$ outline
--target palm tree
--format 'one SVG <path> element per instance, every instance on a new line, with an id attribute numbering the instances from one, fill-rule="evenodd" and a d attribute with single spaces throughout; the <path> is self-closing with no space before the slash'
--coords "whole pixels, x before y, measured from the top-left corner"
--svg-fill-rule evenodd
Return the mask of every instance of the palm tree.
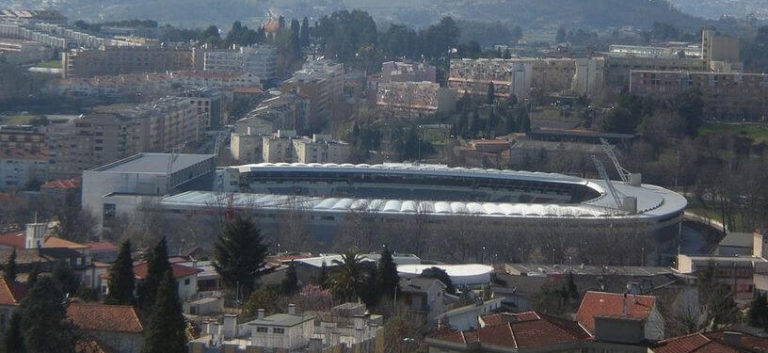
<path id="1" fill-rule="evenodd" d="M 358 256 L 357 252 L 353 250 L 348 250 L 341 255 L 342 257 L 341 261 L 337 260 L 331 261 L 336 267 L 331 274 L 330 283 L 331 290 L 336 298 L 346 301 L 353 301 L 358 298 L 361 290 L 366 281 L 368 274 L 363 267 L 362 261 L 366 257 Z"/>

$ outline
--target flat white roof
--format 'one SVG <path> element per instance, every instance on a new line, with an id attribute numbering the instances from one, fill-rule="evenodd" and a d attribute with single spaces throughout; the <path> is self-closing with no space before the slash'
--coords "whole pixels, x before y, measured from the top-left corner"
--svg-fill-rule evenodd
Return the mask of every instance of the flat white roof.
<path id="1" fill-rule="evenodd" d="M 436 267 L 443 270 L 451 277 L 461 277 L 483 275 L 493 273 L 493 267 L 488 265 L 478 264 L 441 265 L 419 264 L 417 265 L 398 265 L 396 270 L 400 273 L 415 275 L 420 275 L 425 270 L 429 268 Z"/>

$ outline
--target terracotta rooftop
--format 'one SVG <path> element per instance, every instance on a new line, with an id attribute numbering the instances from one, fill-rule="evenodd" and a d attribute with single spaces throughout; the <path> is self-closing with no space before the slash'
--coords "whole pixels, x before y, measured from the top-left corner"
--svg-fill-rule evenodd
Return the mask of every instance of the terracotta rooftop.
<path id="1" fill-rule="evenodd" d="M 70 303 L 67 308 L 67 316 L 76 326 L 85 331 L 117 332 L 126 333 L 141 333 L 143 330 L 143 326 L 134 307 L 130 306 L 120 305 L 88 304 L 78 303 Z"/>
<path id="2" fill-rule="evenodd" d="M 488 325 L 476 331 L 460 331 L 441 334 L 429 337 L 433 340 L 464 344 L 478 343 L 484 345 L 516 349 L 547 346 L 578 342 L 590 338 L 589 334 L 575 322 L 559 319 L 552 317 L 540 315 L 534 312 L 527 312 L 520 314 L 511 314 L 514 320 L 495 325 Z"/>
<path id="3" fill-rule="evenodd" d="M 654 353 L 738 353 L 743 352 L 735 348 L 734 348 L 710 339 L 701 333 L 695 333 L 689 335 L 676 337 L 661 341 L 657 343 L 651 348 Z"/>
<path id="4" fill-rule="evenodd" d="M 25 248 L 25 231 L 14 231 L 8 233 L 0 234 L 0 245 L 8 247 L 17 248 Z"/>
<path id="5" fill-rule="evenodd" d="M 595 329 L 595 322 L 594 317 L 599 316 L 620 317 L 624 317 L 636 319 L 646 319 L 649 315 L 656 302 L 656 298 L 652 296 L 632 295 L 626 295 L 618 293 L 609 293 L 588 291 L 583 298 L 576 315 L 576 320 L 592 333 Z"/>
<path id="6" fill-rule="evenodd" d="M 62 179 L 49 181 L 45 183 L 41 186 L 41 189 L 76 189 L 80 187 L 82 180 L 83 179 L 79 176 L 71 179 Z"/>
<path id="7" fill-rule="evenodd" d="M 742 347 L 746 348 L 753 351 L 760 352 L 768 352 L 768 338 L 755 336 L 747 333 L 741 333 L 741 339 Z M 723 342 L 724 331 L 717 331 L 715 332 L 710 332 L 705 334 L 706 337 L 714 341 Z"/>
<path id="8" fill-rule="evenodd" d="M 203 272 L 203 270 L 178 264 L 176 263 L 172 263 L 171 266 L 174 278 L 178 279 L 197 274 L 198 273 Z M 141 280 L 145 279 L 148 274 L 148 262 L 142 262 L 134 265 L 134 272 L 136 279 Z M 109 279 L 109 271 L 100 275 L 100 278 Z"/>
<path id="9" fill-rule="evenodd" d="M 75 345 L 75 353 L 118 353 L 116 351 L 99 340 L 87 338 L 88 339 L 82 339 L 77 341 Z"/>
<path id="10" fill-rule="evenodd" d="M 117 250 L 117 246 L 109 242 L 89 242 L 84 245 L 88 246 L 91 251 L 108 251 Z"/>
<path id="11" fill-rule="evenodd" d="M 82 250 L 89 249 L 89 246 L 85 245 L 54 236 L 49 236 L 51 237 L 46 238 L 42 248 L 64 248 L 76 250 Z"/>
<path id="12" fill-rule="evenodd" d="M 27 294 L 27 289 L 20 284 L 11 282 L 9 279 L 3 276 L 0 276 L 0 305 L 18 305 L 21 301 Z"/>
<path id="13" fill-rule="evenodd" d="M 538 320 L 539 318 L 538 314 L 534 312 L 530 311 L 531 312 L 515 313 L 500 313 L 492 314 L 480 317 L 484 327 L 485 326 L 493 326 L 511 322 Z"/>

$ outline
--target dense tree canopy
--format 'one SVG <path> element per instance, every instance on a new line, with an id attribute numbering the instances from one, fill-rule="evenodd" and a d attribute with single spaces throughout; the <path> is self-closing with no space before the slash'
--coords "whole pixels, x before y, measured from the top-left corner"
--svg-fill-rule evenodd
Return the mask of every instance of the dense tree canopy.
<path id="1" fill-rule="evenodd" d="M 267 253 L 267 246 L 262 238 L 260 230 L 253 221 L 241 217 L 237 217 L 227 224 L 223 232 L 219 236 L 214 248 L 214 265 L 217 271 L 221 276 L 224 283 L 227 287 L 247 295 L 255 288 L 255 284 L 264 265 L 264 260 Z"/>

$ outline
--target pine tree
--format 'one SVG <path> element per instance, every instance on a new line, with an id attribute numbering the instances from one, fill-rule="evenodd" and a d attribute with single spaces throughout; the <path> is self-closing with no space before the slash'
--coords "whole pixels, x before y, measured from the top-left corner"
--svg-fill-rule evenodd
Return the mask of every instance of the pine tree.
<path id="1" fill-rule="evenodd" d="M 164 236 L 152 250 L 148 257 L 147 262 L 148 270 L 147 277 L 138 285 L 138 298 L 139 308 L 146 311 L 151 309 L 154 305 L 159 286 L 165 273 L 171 270 L 171 266 L 168 260 L 167 242 Z"/>
<path id="2" fill-rule="evenodd" d="M 396 265 L 394 262 L 391 251 L 386 246 L 381 253 L 378 265 L 378 274 L 377 272 L 378 287 L 380 294 L 390 298 L 392 298 L 395 293 L 399 291 L 399 278 Z"/>
<path id="3" fill-rule="evenodd" d="M 39 262 L 35 262 L 27 278 L 27 287 L 30 288 L 34 287 L 35 284 L 38 279 L 40 271 L 40 262 L 38 261 Z"/>
<path id="4" fill-rule="evenodd" d="M 250 220 L 238 217 L 226 225 L 224 232 L 220 234 L 214 248 L 214 266 L 227 287 L 237 289 L 247 296 L 254 288 L 256 279 L 261 275 L 260 270 L 263 266 L 267 251 L 267 246 L 263 241 L 259 228 Z"/>
<path id="5" fill-rule="evenodd" d="M 310 43 L 309 22 L 307 17 L 304 17 L 301 25 L 300 32 L 300 42 L 302 47 L 308 47 Z"/>
<path id="6" fill-rule="evenodd" d="M 65 297 L 59 286 L 51 277 L 41 276 L 36 282 L 34 286 L 18 308 L 22 317 L 21 323 L 22 333 L 27 353 L 45 353 L 52 352 L 69 353 L 74 352 L 76 337 L 74 333 L 74 328 L 66 319 Z"/>
<path id="7" fill-rule="evenodd" d="M 328 283 L 329 279 L 327 267 L 327 266 L 324 260 L 321 266 L 320 272 L 316 280 L 317 284 L 324 289 L 328 289 Z"/>
<path id="8" fill-rule="evenodd" d="M 120 305 L 132 305 L 135 301 L 134 293 L 135 285 L 135 277 L 133 269 L 133 261 L 131 255 L 131 245 L 129 239 L 122 243 L 115 263 L 111 266 L 109 271 L 108 292 L 105 302 L 109 304 Z"/>
<path id="9" fill-rule="evenodd" d="M 489 83 L 488 87 L 487 96 L 487 104 L 493 104 L 495 101 L 495 86 L 493 83 Z"/>
<path id="10" fill-rule="evenodd" d="M 22 321 L 22 317 L 19 310 L 14 310 L 11 316 L 6 330 L 3 336 L 3 342 L 4 348 L 3 352 L 8 353 L 25 353 L 26 351 L 21 327 Z"/>
<path id="11" fill-rule="evenodd" d="M 156 297 L 156 301 L 151 311 L 145 331 L 145 341 L 142 349 L 142 353 L 185 353 L 187 340 L 186 331 L 186 326 L 178 294 L 177 285 L 171 270 L 167 270 L 160 282 Z"/>
<path id="12" fill-rule="evenodd" d="M 299 286 L 297 274 L 294 262 L 292 261 L 286 271 L 285 277 L 281 283 L 281 294 L 288 296 L 295 294 L 299 290 Z"/>
<path id="13" fill-rule="evenodd" d="M 80 278 L 65 261 L 62 260 L 57 262 L 54 266 L 51 276 L 57 284 L 62 292 L 68 295 L 75 295 L 78 291 L 80 284 Z"/>
<path id="14" fill-rule="evenodd" d="M 16 264 L 17 254 L 15 247 L 11 253 L 4 268 L 4 276 L 12 282 L 16 282 L 17 272 L 17 262 Z"/>

